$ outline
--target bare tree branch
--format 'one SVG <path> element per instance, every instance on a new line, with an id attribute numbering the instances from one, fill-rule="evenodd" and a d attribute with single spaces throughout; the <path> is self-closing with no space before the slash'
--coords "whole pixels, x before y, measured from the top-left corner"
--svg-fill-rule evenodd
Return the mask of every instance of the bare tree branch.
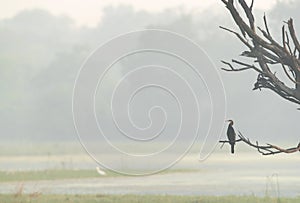
<path id="1" fill-rule="evenodd" d="M 236 69 L 236 68 L 233 67 L 231 63 L 224 61 L 220 61 L 223 63 L 229 66 L 231 68 L 229 69 L 221 68 L 222 70 L 227 71 L 242 71 L 250 69 L 253 69 L 259 72 L 261 72 L 260 70 L 255 67 L 255 66 L 243 63 L 236 60 L 232 60 L 233 63 L 237 63 L 238 64 L 243 65 L 246 67 Z"/>
<path id="2" fill-rule="evenodd" d="M 297 147 L 296 147 L 285 149 L 272 144 L 260 145 L 259 145 L 257 140 L 256 143 L 257 144 L 252 143 L 248 138 L 244 137 L 240 131 L 239 131 L 238 135 L 242 141 L 243 142 L 248 145 L 252 147 L 257 149 L 262 155 L 271 155 L 281 153 L 290 153 L 299 152 L 300 148 L 300 142 Z"/>
<path id="3" fill-rule="evenodd" d="M 254 0 L 251 1 L 251 5 L 249 7 L 245 0 L 238 0 L 239 5 L 242 7 L 242 12 L 247 16 L 242 18 L 234 4 L 234 0 L 221 0 L 229 11 L 235 23 L 241 32 L 236 31 L 220 26 L 220 28 L 233 34 L 248 48 L 240 55 L 252 60 L 253 60 L 253 65 L 232 59 L 231 63 L 224 61 L 220 61 L 230 68 L 222 68 L 222 70 L 233 72 L 248 70 L 255 70 L 258 74 L 253 90 L 260 90 L 263 88 L 268 89 L 274 92 L 278 95 L 286 100 L 296 104 L 300 104 L 300 44 L 296 34 L 293 22 L 291 18 L 285 23 L 289 26 L 287 31 L 284 24 L 281 28 L 281 37 L 282 42 L 278 42 L 273 38 L 269 29 L 266 15 L 263 16 L 264 29 L 256 26 L 254 16 L 252 12 Z M 271 155 L 281 153 L 294 153 L 300 151 L 300 143 L 295 147 L 285 149 L 276 145 L 271 144 L 261 145 L 257 141 L 253 142 L 249 139 L 243 136 L 240 131 L 238 134 L 239 139 L 235 142 L 242 142 L 255 149 L 263 155 Z M 280 64 L 288 79 L 294 83 L 290 85 L 285 84 L 281 78 L 277 77 L 276 72 L 273 70 L 274 64 Z M 223 140 L 218 141 L 223 144 L 229 143 L 229 141 Z M 240 66 L 239 68 L 235 68 L 232 64 Z M 259 31 L 259 33 L 256 32 L 256 27 Z"/>
<path id="4" fill-rule="evenodd" d="M 287 71 L 285 66 L 282 64 L 281 64 L 284 71 L 286 75 L 292 82 L 296 84 L 300 84 L 300 82 L 298 82 L 293 78 L 291 77 Z"/>
<path id="5" fill-rule="evenodd" d="M 246 138 L 239 130 L 238 135 L 239 139 L 238 139 L 234 142 L 242 142 L 251 147 L 256 149 L 260 154 L 265 155 L 272 155 L 282 153 L 292 153 L 299 152 L 300 150 L 300 142 L 297 146 L 297 147 L 288 148 L 286 149 L 272 144 L 260 145 L 257 140 L 255 143 L 251 142 L 249 138 Z M 222 148 L 225 143 L 229 143 L 229 141 L 227 140 L 220 140 L 219 143 L 222 143 Z"/>
<path id="6" fill-rule="evenodd" d="M 226 28 L 222 26 L 219 26 L 220 28 L 232 33 L 236 35 L 240 40 L 242 42 L 250 49 L 252 50 L 254 48 L 247 42 L 248 41 L 244 38 L 238 33 L 230 29 Z"/>
<path id="7" fill-rule="evenodd" d="M 259 73 L 258 81 L 256 81 L 254 90 L 264 88 L 272 90 L 280 96 L 287 100 L 300 105 L 300 45 L 295 32 L 292 19 L 289 19 L 287 23 L 289 30 L 289 34 L 283 25 L 282 30 L 282 43 L 278 43 L 272 36 L 269 30 L 266 14 L 263 19 L 265 30 L 257 27 L 260 32 L 261 32 L 262 36 L 257 34 L 255 28 L 256 28 L 255 21 L 252 11 L 253 2 L 252 0 L 250 8 L 244 0 L 238 0 L 238 1 L 246 15 L 247 22 L 244 21 L 235 7 L 233 0 L 222 0 L 241 32 L 241 34 L 230 29 L 220 26 L 220 28 L 234 34 L 250 51 L 245 51 L 240 55 L 254 59 L 254 63 L 258 63 L 259 68 L 253 65 L 246 65 L 242 62 L 237 64 L 243 66 L 240 68 L 234 68 L 229 63 L 222 61 L 225 64 L 231 68 L 229 69 L 221 68 L 226 71 L 240 71 L 252 69 Z M 281 64 L 286 75 L 294 83 L 294 87 L 290 87 L 286 84 L 272 72 L 272 64 Z M 290 69 L 292 76 L 286 72 L 286 65 Z M 293 51 L 291 43 L 293 43 L 295 48 Z M 292 41 L 288 40 L 290 35 Z M 236 59 L 232 61 L 236 64 Z M 298 56 L 296 55 L 296 51 L 298 51 Z"/>
<path id="8" fill-rule="evenodd" d="M 267 19 L 265 13 L 264 14 L 263 18 L 264 22 L 265 28 L 269 36 L 271 36 L 271 34 L 270 34 L 267 22 Z"/>
<path id="9" fill-rule="evenodd" d="M 290 18 L 287 23 L 288 23 L 288 26 L 290 34 L 292 38 L 294 44 L 300 55 L 300 45 L 298 40 L 296 34 L 293 24 L 293 20 L 294 19 Z"/>

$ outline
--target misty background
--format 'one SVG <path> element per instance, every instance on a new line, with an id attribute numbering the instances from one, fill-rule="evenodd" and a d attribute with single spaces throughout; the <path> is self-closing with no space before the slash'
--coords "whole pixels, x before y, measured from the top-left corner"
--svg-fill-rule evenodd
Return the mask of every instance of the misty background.
<path id="1" fill-rule="evenodd" d="M 295 124 L 299 117 L 299 111 L 296 110 L 297 106 L 286 101 L 268 90 L 252 91 L 253 85 L 256 80 L 256 74 L 252 71 L 233 73 L 224 72 L 220 70 L 224 65 L 220 63 L 220 60 L 242 59 L 238 55 L 245 50 L 241 43 L 232 35 L 218 28 L 219 25 L 231 28 L 237 29 L 229 14 L 220 0 L 206 9 L 188 8 L 181 6 L 168 8 L 158 11 L 152 11 L 136 8 L 130 4 L 114 4 L 99 9 L 101 17 L 94 26 L 79 24 L 66 14 L 55 14 L 44 8 L 33 8 L 19 11 L 11 17 L 1 18 L 0 23 L 0 117 L 0 142 L 4 143 L 67 142 L 77 142 L 77 138 L 73 123 L 72 112 L 72 93 L 76 75 L 84 61 L 99 45 L 114 37 L 123 33 L 146 28 L 155 28 L 173 31 L 188 37 L 202 47 L 212 59 L 220 73 L 225 87 L 227 100 L 227 118 L 235 120 L 235 127 L 242 131 L 244 135 L 254 140 L 273 143 L 294 144 L 299 142 L 300 125 Z M 271 8 L 254 10 L 258 24 L 262 26 L 261 21 L 264 12 L 266 12 L 271 30 L 274 36 L 280 41 L 281 25 L 290 17 L 294 18 L 296 30 L 300 30 L 299 1 L 276 1 Z M 279 68 L 277 74 L 281 74 Z"/>

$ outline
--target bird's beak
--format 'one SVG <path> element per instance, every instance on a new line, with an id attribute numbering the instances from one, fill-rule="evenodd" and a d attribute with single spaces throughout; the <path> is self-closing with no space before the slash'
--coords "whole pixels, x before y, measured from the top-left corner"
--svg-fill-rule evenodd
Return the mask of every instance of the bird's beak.
<path id="1" fill-rule="evenodd" d="M 230 120 L 225 120 L 225 122 L 230 122 Z"/>

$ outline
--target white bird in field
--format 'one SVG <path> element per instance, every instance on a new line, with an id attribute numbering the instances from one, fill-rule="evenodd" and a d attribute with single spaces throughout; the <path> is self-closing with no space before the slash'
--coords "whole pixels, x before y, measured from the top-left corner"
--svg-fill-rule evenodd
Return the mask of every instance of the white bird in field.
<path id="1" fill-rule="evenodd" d="M 96 169 L 97 173 L 101 175 L 107 175 L 105 171 L 101 170 L 100 167 L 97 166 Z"/>

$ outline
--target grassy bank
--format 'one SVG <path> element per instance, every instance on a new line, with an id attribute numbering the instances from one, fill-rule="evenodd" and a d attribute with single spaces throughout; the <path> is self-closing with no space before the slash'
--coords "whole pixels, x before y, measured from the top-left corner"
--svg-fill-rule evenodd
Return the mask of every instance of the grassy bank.
<path id="1" fill-rule="evenodd" d="M 65 203 L 82 203 L 86 202 L 91 203 L 111 203 L 115 202 L 120 203 L 150 203 L 154 202 L 159 203 L 280 203 L 296 203 L 300 202 L 300 198 L 280 198 L 282 199 L 264 197 L 246 196 L 223 196 L 219 197 L 209 196 L 178 196 L 140 195 L 46 195 L 35 193 L 36 194 L 24 195 L 0 195 L 0 202 L 9 203 L 20 203 L 18 202 L 27 203 L 58 203 L 56 202 Z"/>

